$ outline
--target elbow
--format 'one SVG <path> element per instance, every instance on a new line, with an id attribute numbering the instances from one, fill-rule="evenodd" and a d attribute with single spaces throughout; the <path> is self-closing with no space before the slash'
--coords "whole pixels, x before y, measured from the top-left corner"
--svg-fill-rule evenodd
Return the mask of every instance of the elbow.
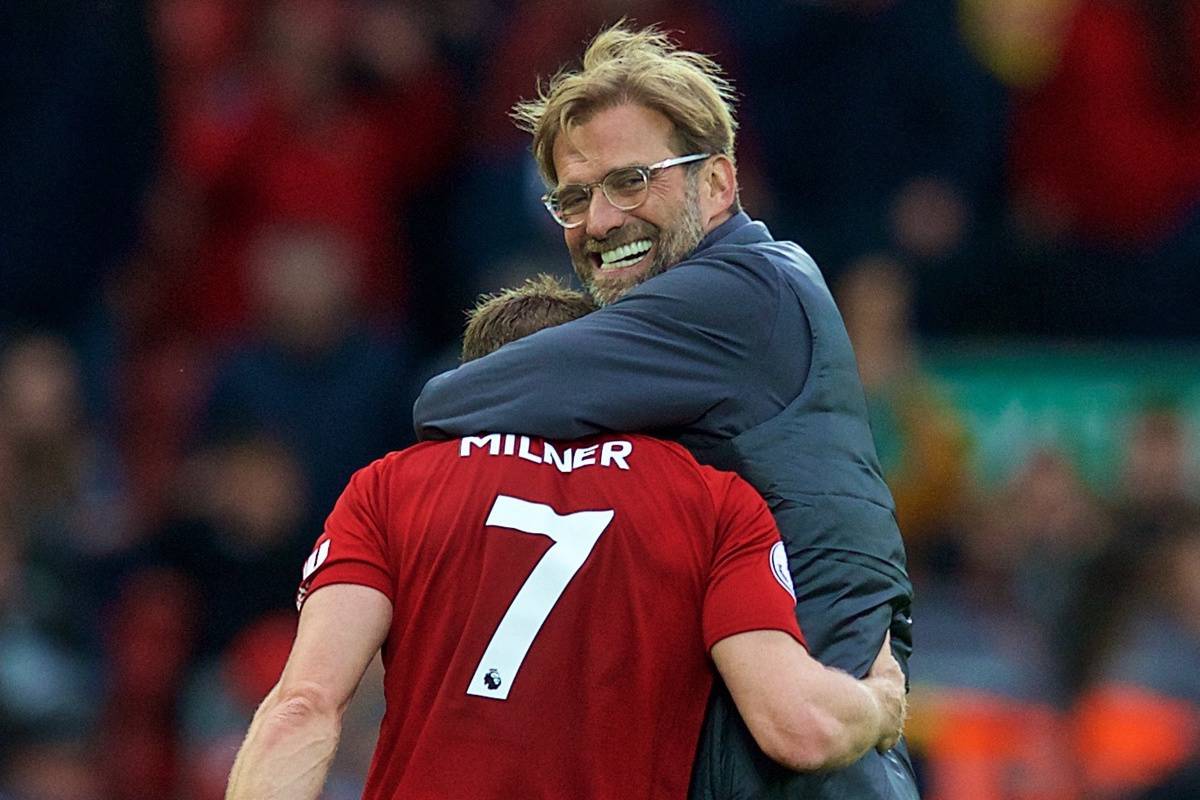
<path id="1" fill-rule="evenodd" d="M 326 689 L 316 683 L 303 683 L 279 688 L 270 704 L 260 710 L 265 714 L 267 727 L 282 735 L 301 729 L 324 729 L 336 737 L 339 729 L 343 704 Z"/>
<path id="2" fill-rule="evenodd" d="M 777 719 L 754 733 L 760 747 L 767 756 L 794 771 L 801 772 L 812 772 L 839 768 L 852 763 L 863 753 L 851 750 L 848 732 L 845 726 L 829 715 L 814 713 L 805 713 L 789 718 Z"/>
<path id="3" fill-rule="evenodd" d="M 339 714 L 341 703 L 337 697 L 321 684 L 305 681 L 280 687 L 275 706 L 277 712 L 289 714 L 301 718 L 311 718 Z"/>

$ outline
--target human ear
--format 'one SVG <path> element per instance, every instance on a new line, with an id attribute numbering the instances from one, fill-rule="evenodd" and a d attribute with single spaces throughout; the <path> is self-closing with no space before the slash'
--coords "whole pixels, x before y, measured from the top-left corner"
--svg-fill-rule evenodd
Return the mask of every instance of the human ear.
<path id="1" fill-rule="evenodd" d="M 705 165 L 701 176 L 700 195 L 700 206 L 706 229 L 715 220 L 725 214 L 734 203 L 737 191 L 736 167 L 726 155 L 720 154 L 711 158 Z"/>

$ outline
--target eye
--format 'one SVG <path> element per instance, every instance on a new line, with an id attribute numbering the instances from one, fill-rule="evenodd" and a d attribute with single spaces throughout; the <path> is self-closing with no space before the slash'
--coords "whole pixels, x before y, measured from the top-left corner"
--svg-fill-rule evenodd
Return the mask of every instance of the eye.
<path id="1" fill-rule="evenodd" d="M 605 181 L 605 186 L 608 192 L 624 198 L 635 197 L 646 188 L 646 181 L 641 171 L 634 168 L 628 168 L 615 171 L 608 176 Z"/>
<path id="2" fill-rule="evenodd" d="M 576 185 L 563 186 L 556 194 L 556 205 L 560 213 L 564 215 L 572 215 L 585 212 L 589 204 L 590 194 L 584 187 Z"/>

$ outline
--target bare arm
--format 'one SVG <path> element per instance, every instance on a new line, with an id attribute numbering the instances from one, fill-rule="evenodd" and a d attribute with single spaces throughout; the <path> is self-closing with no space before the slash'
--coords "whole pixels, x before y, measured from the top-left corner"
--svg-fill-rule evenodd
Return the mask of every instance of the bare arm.
<path id="1" fill-rule="evenodd" d="M 373 588 L 350 584 L 337 584 L 318 590 L 305 602 L 292 652 L 280 680 L 257 710 L 231 773 L 225 800 L 315 800 L 320 794 L 340 736 L 341 718 L 365 670 L 386 637 L 393 611 L 388 597 Z"/>
<path id="2" fill-rule="evenodd" d="M 710 653 L 754 739 L 766 754 L 797 772 L 839 768 L 854 762 L 872 747 L 885 751 L 898 741 L 906 711 L 904 676 L 892 655 L 888 636 L 867 677 L 861 680 L 815 661 L 793 637 L 780 631 L 762 630 L 733 635 L 716 643 Z"/>

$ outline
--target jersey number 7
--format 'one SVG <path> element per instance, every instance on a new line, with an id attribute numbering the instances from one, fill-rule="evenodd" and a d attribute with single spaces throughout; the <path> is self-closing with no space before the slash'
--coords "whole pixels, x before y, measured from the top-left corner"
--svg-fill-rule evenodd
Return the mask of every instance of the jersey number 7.
<path id="1" fill-rule="evenodd" d="M 486 648 L 467 689 L 469 695 L 505 700 L 533 641 L 554 606 L 575 574 L 579 571 L 613 518 L 614 510 L 585 511 L 560 516 L 549 506 L 500 494 L 495 500 L 485 524 L 505 528 L 524 533 L 548 536 L 554 543 L 533 568 L 506 611 Z"/>

